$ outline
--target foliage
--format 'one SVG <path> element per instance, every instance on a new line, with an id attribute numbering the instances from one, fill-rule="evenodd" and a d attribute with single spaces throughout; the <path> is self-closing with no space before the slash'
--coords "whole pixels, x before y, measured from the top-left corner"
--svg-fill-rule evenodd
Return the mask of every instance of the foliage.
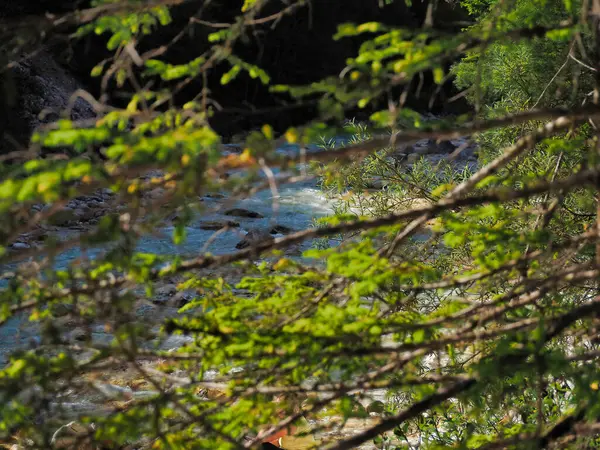
<path id="1" fill-rule="evenodd" d="M 274 91 L 319 99 L 319 116 L 277 139 L 269 124 L 250 134 L 239 153 L 225 154 L 218 135 L 211 129 L 208 86 L 182 106 L 172 96 L 184 85 L 223 68 L 222 84 L 246 75 L 268 85 L 270 76 L 233 52 L 249 27 L 267 26 L 305 4 L 292 2 L 278 14 L 263 16 L 267 0 L 245 0 L 235 24 L 214 24 L 205 55 L 191 55 L 187 64 L 173 64 L 159 52 L 138 53 L 136 48 L 148 33 L 171 22 L 167 0 L 156 7 L 132 0 L 127 2 L 96 1 L 93 14 L 81 12 L 79 35 L 103 32 L 115 57 L 96 66 L 93 74 L 118 83 L 129 96 L 126 107 L 109 106 L 92 124 L 64 119 L 36 131 L 31 143 L 32 150 L 69 148 L 69 159 L 22 156 L 4 167 L 0 190 L 0 220 L 4 285 L 0 289 L 1 326 L 10 331 L 19 323 L 38 341 L 13 352 L 0 371 L 0 434 L 5 444 L 25 448 L 208 448 L 256 448 L 284 429 L 319 448 L 352 449 L 370 441 L 380 448 L 543 448 L 556 444 L 569 448 L 597 447 L 600 394 L 597 368 L 600 253 L 597 217 L 599 167 L 596 130 L 597 106 L 582 104 L 594 82 L 588 67 L 598 67 L 593 37 L 596 16 L 580 12 L 587 3 L 529 0 L 502 2 L 464 1 L 478 24 L 453 35 L 442 28 L 401 29 L 377 23 L 341 24 L 334 39 L 361 38 L 358 54 L 334 77 L 306 86 L 272 86 Z M 322 190 L 336 201 L 336 213 L 310 228 L 218 256 L 187 246 L 188 254 L 142 252 L 139 245 L 169 224 L 174 243 L 186 247 L 186 230 L 208 210 L 199 197 L 226 192 L 234 199 L 306 177 L 318 178 Z M 445 82 L 448 63 L 462 57 L 452 70 L 458 87 L 471 88 L 469 99 L 477 106 L 475 116 L 426 120 L 390 95 L 398 85 L 410 90 L 413 77 L 430 70 L 437 85 Z M 92 227 L 51 236 L 37 248 L 15 246 L 24 235 L 57 220 L 69 200 L 104 190 L 113 192 L 112 209 Z M 480 170 L 457 172 L 449 161 L 432 164 L 425 156 L 404 164 L 415 141 L 448 139 L 476 133 L 481 151 Z M 370 124 L 346 123 L 348 139 L 341 148 L 328 139 L 348 106 L 374 110 Z M 313 247 L 299 259 L 285 250 L 304 241 L 337 236 L 339 245 Z M 275 152 L 282 143 L 307 145 L 323 135 L 320 152 Z M 183 303 L 158 302 L 164 283 L 177 284 L 175 299 L 191 293 Z M 61 253 L 77 247 L 81 256 L 65 265 Z M 94 401 L 95 409 L 74 409 L 82 399 Z M 178 337 L 183 344 L 165 351 L 165 341 Z M 342 427 L 359 421 L 364 425 L 345 434 Z M 151 314 L 142 312 L 154 300 Z"/>

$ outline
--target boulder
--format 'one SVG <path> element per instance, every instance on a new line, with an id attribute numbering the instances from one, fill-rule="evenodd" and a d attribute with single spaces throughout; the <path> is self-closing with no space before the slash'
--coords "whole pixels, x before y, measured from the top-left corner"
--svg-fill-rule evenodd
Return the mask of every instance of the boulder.
<path id="1" fill-rule="evenodd" d="M 437 143 L 437 148 L 438 152 L 436 153 L 444 153 L 449 154 L 453 152 L 457 148 L 454 144 L 449 141 L 439 141 L 441 142 Z"/>
<path id="2" fill-rule="evenodd" d="M 166 191 L 162 188 L 158 187 L 150 191 L 146 192 L 144 196 L 147 198 L 154 199 L 158 199 L 164 196 Z"/>
<path id="3" fill-rule="evenodd" d="M 157 288 L 154 293 L 154 297 L 152 299 L 153 302 L 157 304 L 161 304 L 166 302 L 177 293 L 177 288 L 175 284 L 167 284 Z"/>
<path id="4" fill-rule="evenodd" d="M 67 118 L 76 121 L 94 118 L 96 114 L 92 106 L 80 97 L 73 97 L 74 92 L 83 87 L 78 81 L 57 63 L 51 55 L 41 50 L 33 55 L 14 62 L 7 75 L 5 89 L 10 85 L 12 97 L 4 107 L 9 109 L 11 113 L 0 117 L 0 130 L 4 130 L 13 138 L 0 140 L 0 154 L 15 150 L 14 143 L 26 147 L 33 132 L 42 125 L 53 122 L 60 118 L 60 114 L 66 114 Z"/>
<path id="5" fill-rule="evenodd" d="M 226 197 L 226 195 L 221 193 L 207 193 L 204 197 L 212 199 L 222 199 Z"/>
<path id="6" fill-rule="evenodd" d="M 50 217 L 49 217 L 48 221 L 51 225 L 60 226 L 65 226 L 70 225 L 78 221 L 78 217 L 75 211 L 69 207 L 65 207 L 65 208 L 57 212 Z"/>
<path id="7" fill-rule="evenodd" d="M 271 228 L 270 233 L 271 234 L 289 234 L 295 231 L 291 228 L 284 225 L 276 225 Z"/>
<path id="8" fill-rule="evenodd" d="M 269 231 L 262 229 L 251 229 L 246 235 L 236 246 L 237 249 L 241 249 L 249 247 L 265 241 L 270 241 L 274 240 L 273 236 L 271 235 Z"/>
<path id="9" fill-rule="evenodd" d="M 265 218 L 262 214 L 249 210 L 242 208 L 231 208 L 233 209 L 228 209 L 224 214 L 228 216 L 232 216 L 250 218 Z"/>
<path id="10" fill-rule="evenodd" d="M 168 300 L 168 305 L 176 308 L 180 308 L 190 302 L 194 297 L 194 292 L 190 290 L 184 291 L 179 291 Z"/>
<path id="11" fill-rule="evenodd" d="M 240 226 L 239 222 L 231 221 L 203 221 L 199 223 L 199 228 L 205 230 L 219 230 L 225 228 L 236 228 Z"/>

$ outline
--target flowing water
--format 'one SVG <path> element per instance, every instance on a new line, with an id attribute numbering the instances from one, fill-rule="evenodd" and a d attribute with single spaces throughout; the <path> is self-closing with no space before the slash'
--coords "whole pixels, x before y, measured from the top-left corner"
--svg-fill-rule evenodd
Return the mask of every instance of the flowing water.
<path id="1" fill-rule="evenodd" d="M 313 225 L 313 219 L 331 214 L 331 204 L 320 191 L 314 180 L 300 183 L 279 186 L 277 192 L 266 189 L 249 198 L 234 202 L 227 199 L 204 198 L 204 212 L 199 213 L 186 229 L 186 241 L 180 245 L 174 245 L 172 237 L 173 227 L 166 227 L 151 236 L 146 236 L 141 239 L 138 246 L 139 252 L 162 254 L 180 254 L 186 256 L 194 256 L 206 252 L 219 255 L 236 251 L 236 245 L 250 229 L 270 230 L 275 224 L 294 230 L 300 230 Z M 11 318 L 0 327 L 0 364 L 4 363 L 11 352 L 19 348 L 34 347 L 39 341 L 37 328 L 28 322 L 22 314 Z M 55 259 L 55 267 L 59 269 L 67 268 L 70 263 L 82 256 L 80 249 L 75 247 L 58 254 Z M 239 223 L 239 228 L 232 228 L 220 233 L 199 228 L 200 223 L 211 221 L 226 222 L 230 220 Z M 263 218 L 230 217 L 223 214 L 228 208 L 242 208 L 261 214 Z M 102 249 L 87 249 L 85 257 L 92 258 L 101 254 Z M 96 335 L 98 340 L 110 339 L 100 330 Z M 310 248 L 311 242 L 304 242 L 299 250 Z M 64 237 L 74 233 L 65 231 Z M 3 268 L 8 271 L 11 266 Z M 3 280 L 4 286 L 8 282 Z"/>
<path id="2" fill-rule="evenodd" d="M 299 230 L 312 226 L 315 219 L 329 215 L 333 212 L 332 202 L 325 197 L 314 180 L 290 185 L 278 186 L 277 193 L 266 188 L 250 198 L 233 202 L 226 197 L 222 198 L 207 197 L 203 198 L 204 211 L 198 214 L 186 229 L 186 241 L 181 245 L 174 245 L 172 237 L 173 227 L 165 227 L 153 235 L 141 238 L 137 251 L 161 254 L 180 254 L 184 256 L 194 256 L 206 252 L 218 255 L 236 251 L 236 245 L 248 231 L 253 229 L 270 230 L 275 225 L 283 226 L 291 230 Z M 39 330 L 27 321 L 26 317 L 22 315 L 13 317 L 0 327 L 0 365 L 5 363 L 9 354 L 16 349 L 34 347 L 39 343 Z M 56 268 L 64 268 L 82 255 L 80 249 L 72 248 L 56 256 L 55 262 Z M 239 228 L 231 228 L 218 233 L 200 228 L 201 222 L 218 222 L 234 221 L 240 224 Z M 261 214 L 263 218 L 230 217 L 223 214 L 225 210 L 232 208 L 242 208 Z M 112 339 L 100 326 L 93 333 L 94 341 L 107 343 Z M 77 400 L 73 405 L 94 410 L 99 406 L 87 400 Z M 371 400 L 384 401 L 386 394 L 384 389 L 372 393 Z M 367 425 L 366 422 L 346 427 L 347 431 L 352 434 Z M 173 348 L 183 344 L 178 339 L 163 343 L 163 348 Z M 101 249 L 86 250 L 86 257 L 94 257 L 102 253 Z M 299 250 L 306 250 L 314 243 L 307 241 L 302 244 Z M 280 152 L 298 151 L 292 147 L 283 147 Z M 336 245 L 335 241 L 330 241 L 330 245 Z M 372 448 L 368 444 L 363 448 Z"/>

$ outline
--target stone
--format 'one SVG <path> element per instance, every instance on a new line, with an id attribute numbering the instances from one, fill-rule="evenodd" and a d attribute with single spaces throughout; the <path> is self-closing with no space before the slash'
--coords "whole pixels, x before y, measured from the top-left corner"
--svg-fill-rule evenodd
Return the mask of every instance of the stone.
<path id="1" fill-rule="evenodd" d="M 284 225 L 276 225 L 270 229 L 270 234 L 289 234 L 294 232 L 295 230 L 291 228 Z"/>
<path id="2" fill-rule="evenodd" d="M 193 291 L 180 291 L 175 294 L 168 302 L 169 306 L 172 306 L 179 309 L 184 306 L 191 301 L 194 297 Z"/>
<path id="3" fill-rule="evenodd" d="M 231 221 L 203 221 L 199 223 L 199 228 L 205 230 L 219 230 L 225 228 L 236 228 L 240 226 L 239 222 Z"/>
<path id="4" fill-rule="evenodd" d="M 151 199 L 156 199 L 160 198 L 164 196 L 165 190 L 162 188 L 158 187 L 150 191 L 145 196 Z"/>
<path id="5" fill-rule="evenodd" d="M 87 341 L 89 337 L 89 333 L 85 330 L 81 328 L 75 328 L 75 329 L 71 331 L 68 335 L 69 340 L 73 340 L 75 341 L 82 342 Z"/>
<path id="6" fill-rule="evenodd" d="M 81 207 L 79 208 L 74 210 L 74 213 L 78 218 L 83 219 L 86 215 L 89 210 L 89 208 L 81 208 Z"/>
<path id="7" fill-rule="evenodd" d="M 177 292 L 177 288 L 175 284 L 167 284 L 156 289 L 154 297 L 152 302 L 158 303 L 162 303 L 168 299 L 174 296 Z"/>
<path id="8" fill-rule="evenodd" d="M 74 310 L 74 306 L 71 304 L 62 303 L 56 303 L 58 304 L 53 304 L 50 308 L 51 312 L 54 317 L 63 317 L 69 314 L 71 314 Z"/>
<path id="9" fill-rule="evenodd" d="M 249 210 L 242 208 L 234 208 L 227 210 L 224 214 L 228 216 L 233 216 L 251 218 L 265 218 L 262 214 Z"/>
<path id="10" fill-rule="evenodd" d="M 12 244 L 11 247 L 12 248 L 16 250 L 22 250 L 31 248 L 32 247 L 28 244 L 24 242 L 16 242 Z"/>
<path id="11" fill-rule="evenodd" d="M 69 225 L 73 222 L 77 222 L 78 218 L 74 210 L 66 206 L 63 210 L 58 211 L 49 218 L 48 221 L 51 225 L 60 226 L 65 226 Z"/>
<path id="12" fill-rule="evenodd" d="M 251 229 L 246 235 L 236 246 L 237 249 L 243 249 L 261 242 L 270 241 L 274 240 L 273 236 L 266 230 L 256 229 Z"/>
<path id="13" fill-rule="evenodd" d="M 125 400 L 129 400 L 133 399 L 133 393 L 132 389 L 126 386 L 124 387 L 113 384 L 107 383 L 96 382 L 92 382 L 93 386 L 107 398 L 114 400 L 120 399 Z"/>
<path id="14" fill-rule="evenodd" d="M 445 153 L 449 154 L 453 152 L 457 147 L 450 142 L 448 141 L 442 141 L 436 144 L 438 152 L 436 153 Z"/>
<path id="15" fill-rule="evenodd" d="M 242 146 L 235 144 L 223 144 L 221 147 L 221 151 L 224 155 L 231 154 L 240 154 L 244 151 L 243 150 Z"/>
<path id="16" fill-rule="evenodd" d="M 421 154 L 413 153 L 412 153 L 407 156 L 407 163 L 412 164 L 413 164 L 421 158 L 422 156 Z"/>
<path id="17" fill-rule="evenodd" d="M 15 144 L 27 146 L 30 137 L 34 130 L 59 118 L 59 114 L 66 110 L 70 113 L 68 118 L 75 121 L 94 118 L 96 114 L 93 107 L 81 98 L 72 98 L 72 94 L 82 87 L 78 81 L 54 60 L 53 56 L 45 51 L 34 52 L 31 56 L 15 61 L 8 73 L 13 95 L 8 99 L 5 107 L 9 108 L 10 113 L 0 117 L 0 129 L 5 129 L 13 136 L 14 140 L 0 140 L 0 152 L 4 153 L 15 149 Z"/>
<path id="18" fill-rule="evenodd" d="M 388 182 L 387 180 L 382 177 L 378 176 L 375 176 L 366 182 L 367 188 L 372 189 L 380 190 L 385 188 L 387 186 Z"/>

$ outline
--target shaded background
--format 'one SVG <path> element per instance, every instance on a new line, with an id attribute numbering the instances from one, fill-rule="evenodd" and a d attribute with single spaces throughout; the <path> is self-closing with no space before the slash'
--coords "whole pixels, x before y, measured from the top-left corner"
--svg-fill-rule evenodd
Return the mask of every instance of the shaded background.
<path id="1" fill-rule="evenodd" d="M 15 24 L 25 24 L 32 17 L 48 13 L 59 14 L 90 6 L 88 1 L 32 0 L 28 1 L 0 0 L 0 17 L 4 22 L 1 33 L 11 37 L 21 34 L 31 49 L 44 47 L 44 54 L 33 60 L 21 60 L 1 77 L 4 93 L 0 106 L 0 133 L 7 132 L 11 137 L 9 144 L 5 139 L 2 151 L 26 144 L 31 131 L 41 122 L 56 119 L 52 115 L 39 119 L 41 109 L 61 109 L 75 87 L 80 86 L 98 98 L 100 94 L 99 79 L 90 77 L 91 68 L 112 53 L 106 49 L 106 36 L 91 35 L 79 40 L 68 39 L 68 35 L 74 29 L 64 29 L 41 38 L 33 27 L 16 27 Z M 416 0 L 408 7 L 402 0 L 392 2 L 381 0 L 313 0 L 310 5 L 282 18 L 275 28 L 268 24 L 251 28 L 246 36 L 236 44 L 234 52 L 246 60 L 263 68 L 270 76 L 272 84 L 305 84 L 340 73 L 349 57 L 356 55 L 361 38 L 332 41 L 339 23 L 377 21 L 392 25 L 419 28 L 425 21 L 429 2 Z M 211 119 L 211 124 L 225 139 L 271 122 L 277 132 L 314 118 L 314 105 L 294 106 L 290 98 L 270 93 L 267 88 L 243 73 L 226 87 L 220 84 L 221 74 L 229 68 L 225 66 L 212 72 L 208 80 L 212 98 L 224 108 Z M 203 7 L 202 20 L 231 23 L 239 13 L 243 0 L 197 0 L 172 8 L 173 23 L 158 30 L 137 44 L 140 52 L 166 44 L 184 27 L 199 8 Z M 206 36 L 215 29 L 198 24 L 161 57 L 174 64 L 186 62 L 208 49 Z M 434 10 L 434 25 L 459 30 L 468 20 L 467 14 L 456 4 L 440 0 Z M 461 101 L 449 103 L 447 99 L 455 93 L 450 80 L 435 99 L 431 112 L 438 114 L 461 112 L 467 108 Z M 419 96 L 408 97 L 407 105 L 421 112 L 426 112 L 435 87 L 428 73 Z M 176 103 L 183 104 L 199 92 L 202 84 L 195 80 L 174 98 Z M 131 89 L 127 85 L 120 89 L 113 85 L 109 89 L 110 103 L 121 105 L 126 97 L 121 91 Z M 89 117 L 93 113 L 83 102 L 74 108 L 74 119 Z M 284 2 L 275 0 L 260 14 L 265 16 L 285 8 Z M 371 111 L 366 110 L 347 110 L 346 117 L 366 118 Z M 3 44 L 2 61 L 18 59 L 21 55 L 8 55 L 9 45 Z"/>

